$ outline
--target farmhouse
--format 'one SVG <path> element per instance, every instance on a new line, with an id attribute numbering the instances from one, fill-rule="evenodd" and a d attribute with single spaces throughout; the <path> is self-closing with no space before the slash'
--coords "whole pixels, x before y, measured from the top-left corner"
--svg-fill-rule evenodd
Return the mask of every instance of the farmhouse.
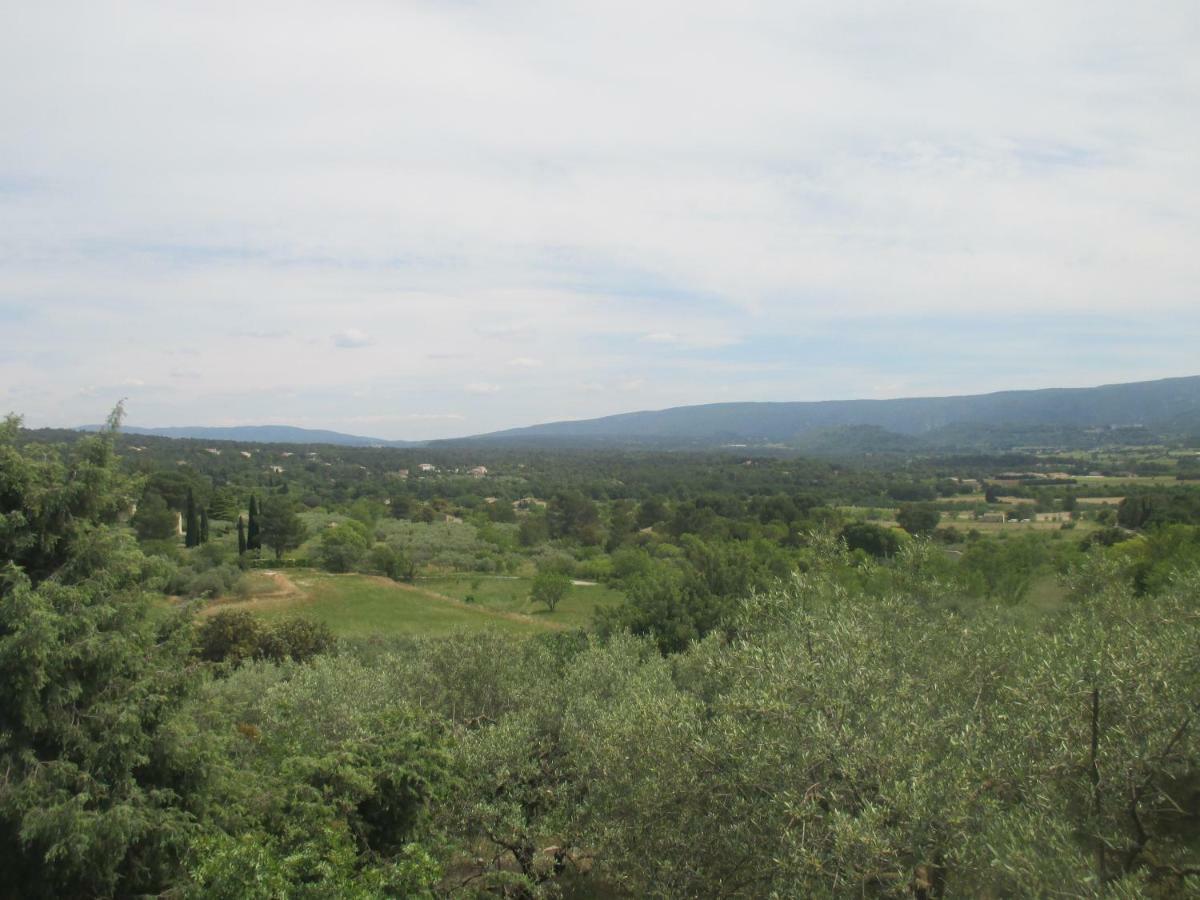
<path id="1" fill-rule="evenodd" d="M 485 466 L 477 466 L 470 469 L 469 473 L 472 477 L 479 478 L 485 477 L 487 475 L 488 471 Z"/>

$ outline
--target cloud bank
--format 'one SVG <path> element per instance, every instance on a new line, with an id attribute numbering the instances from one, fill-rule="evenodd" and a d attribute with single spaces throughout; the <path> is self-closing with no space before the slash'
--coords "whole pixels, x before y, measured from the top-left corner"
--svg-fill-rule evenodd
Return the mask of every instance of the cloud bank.
<path id="1" fill-rule="evenodd" d="M 433 437 L 642 408 L 725 399 L 797 400 L 1099 383 L 1197 372 L 1200 200 L 1200 7 L 1190 2 L 825 3 L 427 2 L 165 4 L 49 1 L 5 12 L 0 42 L 0 407 L 25 413 L 30 425 L 93 422 L 124 395 L 135 423 L 157 425 L 282 421 L 336 428 L 372 420 L 383 437 Z"/>

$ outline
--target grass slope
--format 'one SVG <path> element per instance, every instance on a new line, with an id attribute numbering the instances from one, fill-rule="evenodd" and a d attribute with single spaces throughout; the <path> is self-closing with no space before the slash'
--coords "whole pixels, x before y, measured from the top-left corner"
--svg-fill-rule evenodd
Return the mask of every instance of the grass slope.
<path id="1" fill-rule="evenodd" d="M 524 615 L 549 627 L 589 627 L 597 609 L 619 604 L 623 598 L 622 593 L 604 585 L 573 585 L 552 614 L 544 606 L 531 603 L 529 597 L 532 584 L 532 578 L 460 575 L 418 579 L 415 586 L 464 601 L 469 597 L 473 598 L 472 605 L 494 611 Z"/>
<path id="2" fill-rule="evenodd" d="M 422 587 L 398 584 L 380 577 L 359 575 L 334 575 L 308 570 L 291 570 L 287 576 L 275 572 L 269 581 L 259 579 L 256 586 L 261 592 L 249 600 L 219 602 L 204 611 L 210 613 L 223 609 L 246 609 L 267 619 L 288 615 L 298 615 L 327 623 L 337 636 L 352 638 L 404 635 L 438 636 L 464 630 L 493 629 L 517 635 L 538 633 L 568 626 L 565 621 L 523 616 L 507 611 L 469 604 L 448 595 L 442 595 Z"/>

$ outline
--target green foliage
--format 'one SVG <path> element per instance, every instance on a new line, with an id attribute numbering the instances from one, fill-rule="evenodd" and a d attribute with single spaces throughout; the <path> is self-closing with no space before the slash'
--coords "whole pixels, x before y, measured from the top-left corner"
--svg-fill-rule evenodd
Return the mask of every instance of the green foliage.
<path id="1" fill-rule="evenodd" d="M 262 546 L 261 525 L 259 517 L 260 513 L 257 498 L 252 494 L 249 501 L 246 543 L 247 549 L 253 551 L 260 550 Z"/>
<path id="2" fill-rule="evenodd" d="M 1037 574 L 1049 557 L 1045 542 L 1032 535 L 1002 540 L 975 541 L 966 548 L 960 562 L 961 575 L 977 594 L 1014 603 L 1024 598 Z"/>
<path id="3" fill-rule="evenodd" d="M 371 539 L 367 526 L 354 519 L 348 519 L 336 524 L 331 524 L 321 532 L 316 552 L 322 567 L 328 571 L 341 573 L 355 571 L 371 546 Z"/>
<path id="4" fill-rule="evenodd" d="M 546 509 L 546 520 L 550 538 L 570 538 L 586 545 L 599 543 L 601 538 L 599 515 L 596 505 L 591 499 L 576 491 L 564 491 L 556 494 L 548 503 Z"/>
<path id="5" fill-rule="evenodd" d="M 31 898 L 109 895 L 120 885 L 123 893 L 156 892 L 170 874 L 191 827 L 191 818 L 176 789 L 204 779 L 201 771 L 189 771 L 164 735 L 163 725 L 194 677 L 185 660 L 190 637 L 185 617 L 153 615 L 144 590 L 162 585 L 162 565 L 144 557 L 132 539 L 108 524 L 128 503 L 131 485 L 117 474 L 109 433 L 84 441 L 67 457 L 47 446 L 15 447 L 15 422 L 12 418 L 0 432 L 0 536 L 6 564 L 0 576 L 0 772 L 0 865 L 6 894 Z"/>
<path id="6" fill-rule="evenodd" d="M 940 513 L 936 506 L 930 503 L 914 503 L 901 506 L 896 517 L 897 524 L 910 534 L 923 536 L 932 534 L 940 520 Z"/>
<path id="7" fill-rule="evenodd" d="M 571 587 L 571 581 L 570 577 L 558 571 L 549 570 L 539 573 L 534 579 L 530 593 L 530 600 L 535 603 L 542 604 L 552 613 Z"/>
<path id="8" fill-rule="evenodd" d="M 238 610 L 224 610 L 204 619 L 196 634 L 196 651 L 200 658 L 210 662 L 226 662 L 236 665 L 251 659 L 304 662 L 335 647 L 335 639 L 329 625 L 304 618 L 282 618 L 268 625 L 249 612 Z"/>
<path id="9" fill-rule="evenodd" d="M 1175 581 L 1200 569 L 1200 526 L 1180 525 L 1163 525 L 1142 536 L 1115 544 L 1107 553 L 1112 558 L 1118 560 L 1121 567 L 1132 581 L 1135 590 L 1141 595 L 1162 593 Z"/>
<path id="10" fill-rule="evenodd" d="M 352 660 L 323 656 L 307 666 L 282 668 L 251 664 L 211 685 L 179 723 L 219 737 L 237 768 L 237 777 L 221 783 L 208 829 L 192 846 L 187 871 L 188 896 L 337 898 L 429 897 L 440 868 L 420 842 L 427 830 L 428 806 L 446 780 L 446 759 L 438 729 L 396 704 L 379 671 L 367 669 Z"/>
<path id="11" fill-rule="evenodd" d="M 258 518 L 261 542 L 273 551 L 277 560 L 282 559 L 284 554 L 299 547 L 304 541 L 308 531 L 291 502 L 286 498 L 277 496 L 262 504 Z"/>
<path id="12" fill-rule="evenodd" d="M 187 495 L 184 519 L 185 523 L 185 546 L 189 548 L 195 547 L 202 543 L 200 525 L 193 491 L 189 488 Z"/>
<path id="13" fill-rule="evenodd" d="M 415 577 L 415 566 L 412 561 L 402 549 L 386 543 L 377 543 L 371 549 L 368 562 L 370 569 L 395 581 L 401 581 L 412 582 Z"/>
<path id="14" fill-rule="evenodd" d="M 131 521 L 140 541 L 162 541 L 174 539 L 176 535 L 176 514 L 168 508 L 166 501 L 156 491 L 148 490 L 143 494 Z"/>
<path id="15" fill-rule="evenodd" d="M 861 550 L 876 558 L 884 558 L 894 556 L 900 547 L 900 539 L 894 530 L 866 522 L 852 522 L 843 527 L 840 536 L 850 550 Z"/>
<path id="16" fill-rule="evenodd" d="M 119 472 L 114 455 L 111 434 L 87 437 L 62 453 L 49 446 L 34 444 L 21 448 L 16 444 L 21 420 L 9 415 L 0 427 L 0 558 L 18 566 L 34 585 L 78 559 L 97 526 L 114 524 L 138 494 L 135 483 Z"/>
<path id="17" fill-rule="evenodd" d="M 1187 488 L 1149 492 L 1141 491 L 1132 493 L 1124 498 L 1117 509 L 1117 523 L 1125 528 L 1136 529 L 1172 524 L 1200 524 L 1200 492 Z"/>

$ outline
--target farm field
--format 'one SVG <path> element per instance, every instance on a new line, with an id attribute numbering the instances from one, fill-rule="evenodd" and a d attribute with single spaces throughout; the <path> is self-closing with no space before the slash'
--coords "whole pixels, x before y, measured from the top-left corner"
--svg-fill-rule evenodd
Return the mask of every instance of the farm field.
<path id="1" fill-rule="evenodd" d="M 961 532 L 974 530 L 987 535 L 1017 535 L 1027 531 L 1050 532 L 1061 532 L 1075 540 L 1101 527 L 1094 522 L 1083 520 L 1077 521 L 1074 528 L 1065 530 L 1061 521 L 1000 522 L 969 519 L 956 519 L 946 518 L 941 523 L 943 527 L 953 527 Z"/>
<path id="2" fill-rule="evenodd" d="M 465 630 L 493 629 L 516 635 L 530 634 L 569 627 L 573 623 L 564 615 L 572 598 L 566 598 L 553 618 L 545 616 L 528 616 L 498 608 L 465 603 L 454 597 L 438 593 L 430 587 L 397 583 L 381 577 L 355 574 L 336 575 L 301 569 L 281 572 L 258 573 L 250 600 L 221 600 L 206 608 L 202 615 L 233 609 L 247 610 L 266 619 L 296 615 L 326 623 L 338 637 L 357 638 L 406 635 L 446 635 Z"/>

